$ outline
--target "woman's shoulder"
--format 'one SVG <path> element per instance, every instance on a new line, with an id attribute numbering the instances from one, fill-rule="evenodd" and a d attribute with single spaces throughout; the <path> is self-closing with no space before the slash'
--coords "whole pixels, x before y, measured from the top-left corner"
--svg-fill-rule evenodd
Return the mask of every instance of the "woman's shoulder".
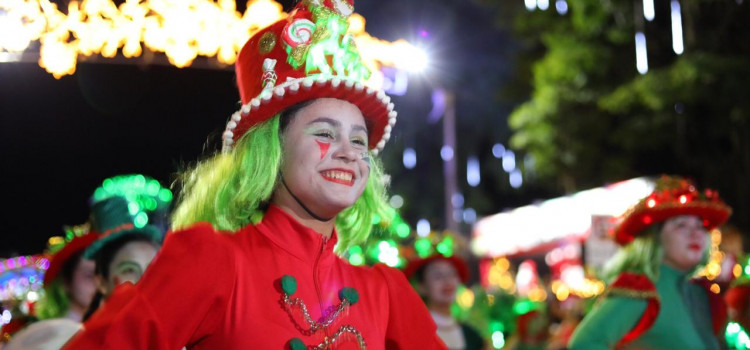
<path id="1" fill-rule="evenodd" d="M 413 288 L 406 278 L 403 272 L 397 268 L 391 267 L 381 263 L 379 263 L 369 267 L 364 268 L 368 273 L 373 275 L 372 279 L 375 279 L 384 286 L 388 288 L 390 294 L 399 293 L 402 291 L 407 291 L 412 292 Z"/>
<path id="2" fill-rule="evenodd" d="M 611 282 L 606 291 L 606 295 L 643 299 L 658 298 L 658 291 L 653 281 L 649 277 L 644 274 L 631 272 L 623 272 L 616 276 L 614 280 Z"/>
<path id="3" fill-rule="evenodd" d="M 362 283 L 368 284 L 377 289 L 387 290 L 389 294 L 392 294 L 394 290 L 405 288 L 412 289 L 410 285 L 401 271 L 395 268 L 379 263 L 371 266 L 365 265 L 356 266 L 345 263 L 346 269 L 350 272 L 346 273 L 351 276 L 356 276 L 354 278 Z"/>
<path id="4" fill-rule="evenodd" d="M 183 250 L 190 255 L 196 257 L 219 256 L 226 256 L 228 252 L 234 250 L 236 246 L 232 241 L 233 232 L 227 231 L 217 230 L 209 222 L 198 222 L 177 230 L 169 231 L 165 237 L 163 249 L 178 250 Z"/>

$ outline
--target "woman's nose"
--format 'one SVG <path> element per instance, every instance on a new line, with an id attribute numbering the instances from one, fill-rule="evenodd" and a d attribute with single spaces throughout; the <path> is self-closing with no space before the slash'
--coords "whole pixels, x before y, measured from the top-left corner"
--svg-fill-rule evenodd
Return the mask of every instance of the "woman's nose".
<path id="1" fill-rule="evenodd" d="M 348 162 L 358 160 L 361 152 L 354 147 L 350 141 L 342 141 L 335 154 L 337 158 L 344 160 Z"/>
<path id="2" fill-rule="evenodd" d="M 696 226 L 690 231 L 692 236 L 696 236 L 702 238 L 707 235 L 708 232 L 705 227 L 701 226 Z"/>

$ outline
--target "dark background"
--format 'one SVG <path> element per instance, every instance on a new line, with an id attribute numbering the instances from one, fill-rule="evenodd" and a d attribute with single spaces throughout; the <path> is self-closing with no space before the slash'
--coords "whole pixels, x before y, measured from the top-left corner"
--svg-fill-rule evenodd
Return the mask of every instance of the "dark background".
<path id="1" fill-rule="evenodd" d="M 0 150 L 2 157 L 0 176 L 4 204 L 0 221 L 4 223 L 0 237 L 0 257 L 41 253 L 49 236 L 60 235 L 64 225 L 81 224 L 87 220 L 90 196 L 105 178 L 125 174 L 138 173 L 155 178 L 168 187 L 180 169 L 218 149 L 220 136 L 227 118 L 239 108 L 238 93 L 235 85 L 233 67 L 221 67 L 212 60 L 199 57 L 191 67 L 180 69 L 167 64 L 163 56 L 157 54 L 146 62 L 144 57 L 127 60 L 123 58 L 79 57 L 76 73 L 57 79 L 40 68 L 34 59 L 12 63 L 0 63 Z M 400 115 L 398 125 L 382 156 L 393 179 L 392 191 L 405 197 L 404 216 L 412 226 L 421 216 L 431 219 L 433 226 L 442 227 L 442 162 L 439 157 L 442 128 L 441 122 L 429 123 L 426 118 L 432 108 L 431 90 L 438 87 L 458 91 L 457 132 L 465 154 L 482 149 L 489 153 L 493 143 L 507 139 L 509 131 L 505 120 L 512 104 L 496 101 L 495 88 L 512 69 L 510 59 L 512 45 L 502 30 L 494 28 L 492 13 L 471 2 L 433 1 L 358 1 L 356 10 L 367 19 L 366 30 L 375 37 L 391 41 L 402 38 L 429 48 L 433 56 L 430 70 L 422 76 L 411 76 L 407 95 L 393 97 Z M 501 201 L 484 200 L 487 213 L 528 201 L 527 196 L 516 193 Z M 401 152 L 406 145 L 416 148 L 419 155 L 417 169 L 405 170 L 401 162 Z M 502 174 L 499 159 L 490 172 Z M 281 2 L 288 11 L 291 2 Z M 427 196 L 413 196 L 417 193 L 431 193 Z M 505 177 L 502 188 L 509 189 Z M 243 4 L 238 4 L 238 11 L 244 11 Z M 418 35 L 425 30 L 429 36 Z"/>
<path id="2" fill-rule="evenodd" d="M 403 38 L 428 50 L 432 62 L 424 74 L 410 76 L 407 94 L 393 97 L 400 119 L 381 157 L 392 180 L 391 193 L 403 196 L 402 216 L 413 227 L 420 218 L 428 219 L 436 231 L 444 228 L 443 202 L 442 121 L 429 121 L 432 90 L 441 89 L 456 94 L 457 184 L 465 199 L 464 208 L 473 208 L 480 217 L 534 202 L 635 177 L 675 174 L 691 177 L 701 187 L 716 188 L 735 210 L 730 222 L 744 234 L 750 226 L 750 102 L 746 88 L 750 77 L 750 3 L 740 0 L 681 0 L 685 50 L 681 56 L 672 52 L 669 2 L 656 2 L 656 19 L 647 23 L 632 1 L 567 0 L 568 13 L 555 12 L 556 0 L 545 10 L 527 10 L 522 0 L 358 0 L 355 9 L 367 19 L 366 32 L 388 42 Z M 37 65 L 35 54 L 39 47 L 33 44 L 22 62 L 0 64 L 0 182 L 2 190 L 0 257 L 42 252 L 49 236 L 61 234 L 63 225 L 82 224 L 88 217 L 88 199 L 105 178 L 137 172 L 157 179 L 168 187 L 177 173 L 191 163 L 217 150 L 226 119 L 240 107 L 232 66 L 221 66 L 212 59 L 198 57 L 188 69 L 170 66 L 163 55 L 145 52 L 139 59 L 79 57 L 76 74 L 56 79 Z M 511 188 L 500 159 L 493 157 L 492 146 L 498 142 L 515 151 L 518 167 L 524 171 L 524 185 L 519 189 Z M 636 72 L 633 33 L 642 30 L 648 38 L 649 73 L 641 75 Z M 466 181 L 466 159 L 475 155 L 481 162 L 481 185 L 471 188 Z M 418 156 L 416 169 L 404 169 L 401 156 L 405 147 L 414 147 Z M 461 234 L 470 235 L 471 223 L 461 223 Z M 293 2 L 281 1 L 287 11 Z M 238 2 L 238 11 L 244 12 L 244 2 Z M 61 9 L 68 1 L 58 0 Z"/>

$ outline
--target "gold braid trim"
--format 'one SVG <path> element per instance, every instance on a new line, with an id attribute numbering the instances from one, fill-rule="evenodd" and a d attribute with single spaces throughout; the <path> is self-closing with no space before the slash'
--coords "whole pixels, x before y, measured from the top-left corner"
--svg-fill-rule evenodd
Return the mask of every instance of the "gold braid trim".
<path id="1" fill-rule="evenodd" d="M 265 32 L 261 37 L 259 41 L 259 52 L 264 55 L 268 54 L 272 51 L 276 44 L 276 35 L 272 32 Z"/>
<path id="2" fill-rule="evenodd" d="M 306 57 L 309 50 L 310 46 L 309 44 L 301 44 L 291 49 L 289 56 L 292 60 L 295 70 L 304 63 Z"/>
<path id="3" fill-rule="evenodd" d="M 323 27 L 317 27 L 313 33 L 311 41 L 313 43 L 318 43 L 325 40 L 329 37 L 330 37 L 330 33 L 327 28 Z"/>
<path id="4" fill-rule="evenodd" d="M 315 21 L 317 24 L 319 20 L 326 20 L 333 16 L 339 16 L 335 11 L 326 7 L 321 6 L 319 7 L 315 7 L 311 10 L 314 23 Z"/>
<path id="5" fill-rule="evenodd" d="M 639 299 L 655 299 L 660 302 L 660 298 L 657 291 L 642 291 L 626 288 L 621 288 L 615 287 L 611 288 L 603 294 L 603 298 L 609 295 L 621 297 L 625 297 Z"/>

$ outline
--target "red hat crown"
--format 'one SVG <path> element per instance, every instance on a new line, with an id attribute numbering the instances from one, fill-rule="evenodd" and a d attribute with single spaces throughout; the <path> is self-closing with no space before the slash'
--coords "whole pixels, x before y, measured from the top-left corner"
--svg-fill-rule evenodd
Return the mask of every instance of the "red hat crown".
<path id="1" fill-rule="evenodd" d="M 700 217 L 707 228 L 712 229 L 724 223 L 731 214 L 731 209 L 719 196 L 718 192 L 707 188 L 702 192 L 698 190 L 692 181 L 681 177 L 664 175 L 656 182 L 654 191 L 628 210 L 622 217 L 620 224 L 616 227 L 614 232 L 616 241 L 622 245 L 628 244 L 647 227 L 653 224 L 664 221 L 672 217 L 683 215 L 691 215 Z"/>
<path id="2" fill-rule="evenodd" d="M 375 155 L 382 149 L 389 138 L 397 115 L 388 96 L 383 92 L 365 86 L 364 82 L 370 75 L 369 69 L 363 64 L 352 35 L 346 33 L 348 27 L 347 18 L 353 11 L 353 2 L 348 0 L 305 0 L 296 6 L 288 16 L 253 35 L 239 53 L 235 68 L 242 106 L 230 119 L 223 134 L 224 150 L 230 150 L 233 144 L 253 126 L 269 119 L 287 108 L 299 103 L 319 98 L 335 98 L 347 101 L 357 106 L 365 118 L 369 132 L 369 147 Z"/>
<path id="3" fill-rule="evenodd" d="M 64 264 L 73 256 L 78 253 L 81 253 L 97 239 L 99 235 L 95 232 L 90 232 L 90 227 L 89 222 L 78 226 L 65 227 L 66 234 L 65 237 L 55 237 L 49 240 L 48 245 L 48 255 L 51 255 L 49 266 L 44 276 L 43 283 L 46 286 L 50 285 L 59 275 Z"/>

